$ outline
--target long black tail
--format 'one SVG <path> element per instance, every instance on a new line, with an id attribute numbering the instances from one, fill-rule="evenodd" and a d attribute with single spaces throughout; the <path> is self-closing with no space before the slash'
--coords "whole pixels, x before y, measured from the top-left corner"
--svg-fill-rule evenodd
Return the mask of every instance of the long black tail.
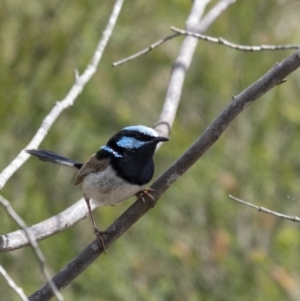
<path id="1" fill-rule="evenodd" d="M 47 162 L 55 163 L 56 164 L 74 168 L 79 169 L 81 168 L 83 164 L 64 157 L 51 151 L 43 150 L 31 149 L 33 150 L 26 150 L 26 152 L 36 157 L 40 160 Z"/>

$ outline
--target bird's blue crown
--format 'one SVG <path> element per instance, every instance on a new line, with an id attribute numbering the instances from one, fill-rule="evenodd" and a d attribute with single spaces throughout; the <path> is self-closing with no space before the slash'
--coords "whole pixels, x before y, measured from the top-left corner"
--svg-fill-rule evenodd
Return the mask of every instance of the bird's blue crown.
<path id="1" fill-rule="evenodd" d="M 132 131 L 138 132 L 148 136 L 154 137 L 158 137 L 158 136 L 157 132 L 153 129 L 142 125 L 137 125 L 135 126 L 129 126 L 124 128 L 123 130 Z"/>

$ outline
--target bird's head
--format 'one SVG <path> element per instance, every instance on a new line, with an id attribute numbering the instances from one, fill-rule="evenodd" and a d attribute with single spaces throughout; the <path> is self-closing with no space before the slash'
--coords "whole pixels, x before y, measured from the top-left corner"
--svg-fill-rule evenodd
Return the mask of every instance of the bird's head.
<path id="1" fill-rule="evenodd" d="M 148 127 L 140 125 L 130 126 L 126 127 L 116 134 L 108 141 L 106 145 L 102 147 L 99 156 L 103 156 L 105 154 L 110 156 L 112 165 L 117 173 L 117 175 L 124 179 L 131 184 L 142 185 L 146 184 L 151 180 L 154 173 L 154 168 L 153 155 L 158 143 L 168 141 L 169 139 L 158 135 L 156 131 Z"/>
<path id="2" fill-rule="evenodd" d="M 101 148 L 111 153 L 114 157 L 118 158 L 122 158 L 127 154 L 143 154 L 152 157 L 154 153 L 156 147 L 159 142 L 165 142 L 169 140 L 168 138 L 160 136 L 157 133 L 154 129 L 141 125 L 137 125 L 133 126 L 129 126 L 124 128 L 113 136 L 110 139 L 105 146 Z"/>

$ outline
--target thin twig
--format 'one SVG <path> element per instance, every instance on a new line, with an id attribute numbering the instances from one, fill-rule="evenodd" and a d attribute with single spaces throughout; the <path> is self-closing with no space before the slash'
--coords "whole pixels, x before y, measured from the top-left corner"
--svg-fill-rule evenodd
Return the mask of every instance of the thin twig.
<path id="1" fill-rule="evenodd" d="M 30 142 L 17 156 L 2 172 L 0 175 L 0 192 L 7 181 L 29 157 L 30 155 L 24 151 L 27 149 L 37 148 L 43 140 L 51 127 L 61 112 L 72 105 L 77 97 L 91 78 L 95 73 L 100 60 L 116 23 L 118 16 L 123 4 L 124 0 L 116 0 L 113 9 L 113 11 L 109 19 L 107 26 L 104 31 L 91 60 L 81 76 L 75 70 L 75 82 L 66 96 L 63 100 L 56 102 L 56 104 L 47 116 L 46 116 L 37 132 Z"/>
<path id="2" fill-rule="evenodd" d="M 256 100 L 278 84 L 281 80 L 300 67 L 300 52 L 296 51 L 290 56 L 270 70 L 253 84 L 238 95 L 231 101 L 204 132 L 184 154 L 175 162 L 161 175 L 155 181 L 150 187 L 155 191 L 151 194 L 157 201 L 165 191 L 192 166 L 200 159 L 203 155 L 219 138 L 230 124 L 239 114 Z M 54 283 L 60 288 L 65 287 L 88 267 L 103 251 L 98 248 L 97 240 L 96 240 L 76 257 L 53 278 Z M 145 202 L 138 200 L 117 219 L 105 232 L 103 236 L 105 245 L 108 247 L 126 231 L 153 206 L 153 201 Z M 48 286 L 47 284 L 30 296 L 30 301 L 36 301 L 40 300 L 47 301 L 52 297 L 52 293 Z M 41 294 L 44 298 L 42 299 L 38 298 Z M 144 199 L 148 200 L 147 195 Z"/>
<path id="3" fill-rule="evenodd" d="M 152 44 L 148 47 L 126 58 L 120 60 L 111 64 L 114 67 L 121 65 L 130 61 L 138 57 L 146 54 L 159 46 L 164 43 L 180 35 L 180 34 L 175 33 L 175 34 L 170 35 Z"/>
<path id="4" fill-rule="evenodd" d="M 59 301 L 63 301 L 64 299 L 53 282 L 49 273 L 46 267 L 45 260 L 45 258 L 36 241 L 34 237 L 34 236 L 29 235 L 31 234 L 27 231 L 27 226 L 23 220 L 20 217 L 14 210 L 10 204 L 4 197 L 0 195 L 0 203 L 6 211 L 8 215 L 12 218 L 19 227 L 22 228 L 26 235 L 29 242 L 33 249 L 35 255 L 40 265 L 40 268 L 43 275 L 45 279 L 49 285 L 55 296 Z"/>
<path id="5" fill-rule="evenodd" d="M 0 272 L 3 276 L 11 288 L 15 291 L 22 301 L 29 301 L 22 288 L 18 287 L 11 277 L 8 274 L 2 266 L 0 264 Z"/>
<path id="6" fill-rule="evenodd" d="M 259 211 L 281 218 L 296 222 L 300 222 L 300 218 L 296 216 L 291 216 L 287 215 L 274 211 L 271 210 L 264 207 L 254 205 L 254 204 L 247 202 L 231 195 L 229 195 L 229 198 L 233 200 L 248 206 L 256 209 Z"/>
<path id="7" fill-rule="evenodd" d="M 229 47 L 233 49 L 250 52 L 267 51 L 287 50 L 296 49 L 300 48 L 300 45 L 295 44 L 281 45 L 269 45 L 251 46 L 235 44 L 226 40 L 225 39 L 221 37 L 217 38 L 197 33 L 184 30 L 171 26 L 171 30 L 177 33 L 183 35 L 190 36 L 209 42 L 219 44 Z"/>

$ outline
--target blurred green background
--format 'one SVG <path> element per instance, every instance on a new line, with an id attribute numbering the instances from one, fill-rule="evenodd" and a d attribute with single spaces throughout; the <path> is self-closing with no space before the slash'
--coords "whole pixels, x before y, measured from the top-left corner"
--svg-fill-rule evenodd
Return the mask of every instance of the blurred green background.
<path id="1" fill-rule="evenodd" d="M 300 141 L 299 70 L 287 78 L 288 82 L 273 89 L 251 106 L 236 119 L 221 138 L 192 169 L 174 184 L 163 196 L 160 202 L 109 249 L 106 256 L 102 256 L 68 287 L 62 292 L 66 300 L 150 300 L 300 300 L 300 238 L 299 225 L 264 214 L 229 200 L 227 194 L 232 194 L 245 200 L 286 214 L 299 216 Z M 25 147 L 57 100 L 64 98 L 74 81 L 74 69 L 83 70 L 89 61 L 112 10 L 113 1 L 35 1 L 3 0 L 0 11 L 0 99 L 1 171 Z M 126 1 L 115 30 L 102 59 L 97 73 L 85 88 L 72 107 L 62 113 L 41 146 L 83 162 L 122 127 L 134 124 L 152 125 L 156 122 L 163 104 L 170 72 L 183 38 L 172 40 L 148 54 L 117 68 L 110 66 L 113 62 L 137 52 L 170 33 L 169 29 L 171 25 L 183 28 L 192 3 L 185 0 L 161 1 Z M 179 157 L 231 100 L 232 95 L 236 95 L 265 73 L 277 62 L 289 55 L 291 51 L 279 52 L 245 53 L 200 41 L 186 79 L 170 142 L 164 145 L 155 156 L 157 176 Z M 238 1 L 219 18 L 206 34 L 221 36 L 233 42 L 252 45 L 269 44 L 299 43 L 299 1 Z M 81 189 L 73 187 L 74 171 L 30 159 L 15 174 L 1 191 L 29 226 L 58 213 L 82 197 Z M 85 219 L 75 226 L 40 243 L 53 276 L 94 239 L 89 219 Z M 42 285 L 44 281 L 31 249 L 27 248 L 0 255 L 0 262 L 13 278 L 29 295 Z M 104 229 L 131 204 L 132 200 L 119 206 L 104 208 L 94 211 L 98 224 Z M 18 229 L 1 208 L 0 228 L 2 235 Z M 0 276 L 0 300 L 19 300 Z M 218 2 L 213 0 L 209 7 Z"/>

